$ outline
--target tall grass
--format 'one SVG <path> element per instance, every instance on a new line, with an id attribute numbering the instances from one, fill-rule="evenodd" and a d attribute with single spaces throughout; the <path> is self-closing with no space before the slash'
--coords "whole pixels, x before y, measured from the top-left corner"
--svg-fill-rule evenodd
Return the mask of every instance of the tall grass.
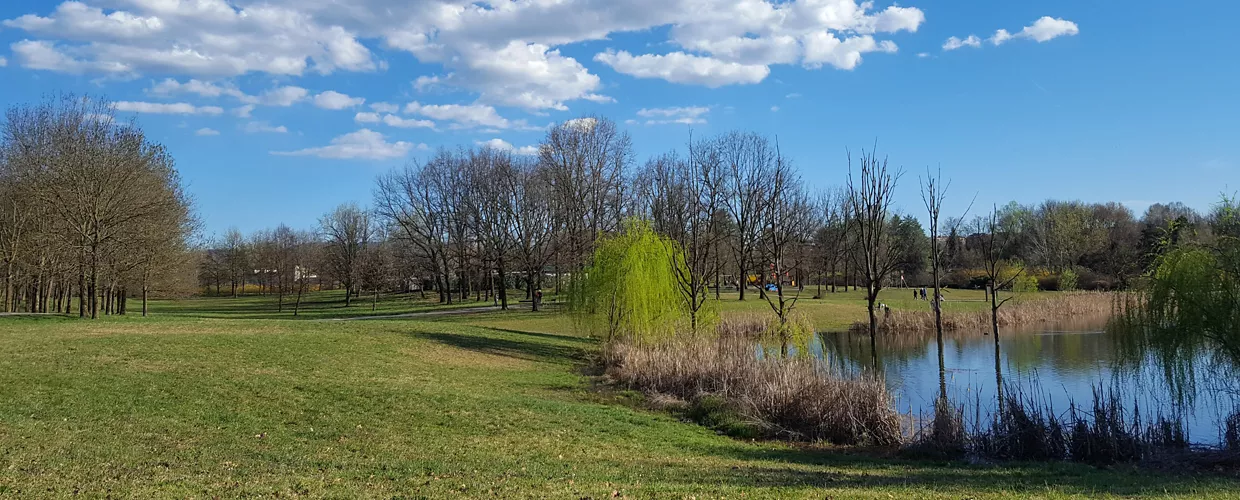
<path id="1" fill-rule="evenodd" d="M 843 378 L 825 368 L 820 362 L 802 357 L 758 357 L 753 339 L 767 330 L 767 323 L 751 319 L 723 321 L 716 336 L 688 336 L 653 345 L 640 345 L 629 342 L 614 342 L 605 347 L 603 355 L 606 376 L 619 385 L 651 394 L 679 398 L 694 407 L 709 405 L 732 412 L 764 437 L 849 444 L 896 445 L 902 440 L 900 418 L 882 381 L 871 377 Z"/>
<path id="2" fill-rule="evenodd" d="M 1027 325 L 1055 321 L 1078 316 L 1095 316 L 1112 313 L 1114 309 L 1114 294 L 1101 292 L 1074 292 L 1070 293 L 1059 293 L 1049 297 L 1010 302 L 999 309 L 997 316 L 999 327 Z M 933 311 L 893 310 L 880 321 L 880 328 L 887 332 L 920 332 L 935 331 L 935 319 Z M 944 330 L 991 330 L 991 313 L 989 309 L 974 311 L 949 311 L 947 303 L 943 315 Z M 856 322 L 851 328 L 859 331 L 868 329 L 868 323 Z"/>
<path id="3" fill-rule="evenodd" d="M 1053 461 L 1065 460 L 1097 465 L 1142 462 L 1172 456 L 1190 461 L 1192 451 L 1182 421 L 1168 418 L 1161 414 L 1152 419 L 1143 419 L 1136 403 L 1130 409 L 1125 406 L 1115 391 L 1094 387 L 1091 407 L 1082 407 L 1073 402 L 1065 413 L 1057 413 L 1045 398 L 1040 398 L 1009 385 L 1000 396 L 999 406 L 987 428 L 980 426 L 967 437 L 969 451 L 975 455 L 1002 460 Z"/>

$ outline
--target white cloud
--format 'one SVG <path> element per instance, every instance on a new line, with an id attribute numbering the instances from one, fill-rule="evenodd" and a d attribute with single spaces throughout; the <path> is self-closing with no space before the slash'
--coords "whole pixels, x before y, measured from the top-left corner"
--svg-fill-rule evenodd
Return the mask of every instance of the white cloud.
<path id="1" fill-rule="evenodd" d="M 359 123 L 378 123 L 381 119 L 379 114 L 370 112 L 359 112 L 355 114 L 354 120 Z"/>
<path id="2" fill-rule="evenodd" d="M 404 157 L 416 146 L 405 141 L 388 142 L 383 134 L 367 129 L 362 129 L 357 131 L 334 138 L 327 146 L 309 148 L 293 151 L 273 151 L 272 155 L 293 156 L 314 156 L 331 159 L 351 159 L 386 160 Z"/>
<path id="3" fill-rule="evenodd" d="M 315 106 L 325 109 L 336 110 L 340 110 L 361 105 L 365 102 L 365 98 L 354 97 L 331 90 L 320 93 L 314 97 L 314 102 Z"/>
<path id="4" fill-rule="evenodd" d="M 376 112 L 381 113 L 397 113 L 400 109 L 400 105 L 384 102 L 374 102 L 376 103 L 371 103 L 369 107 Z"/>
<path id="5" fill-rule="evenodd" d="M 1016 37 L 1030 38 L 1038 42 L 1045 42 L 1061 36 L 1073 36 L 1079 33 L 1079 28 L 1076 23 L 1062 19 L 1053 18 L 1048 16 L 1045 16 L 1040 18 L 1031 25 L 1024 28 Z"/>
<path id="6" fill-rule="evenodd" d="M 581 118 L 577 118 L 566 120 L 563 124 L 564 127 L 572 129 L 585 130 L 590 130 L 597 124 L 597 120 L 592 117 L 583 117 Z"/>
<path id="7" fill-rule="evenodd" d="M 195 132 L 195 135 L 200 136 L 215 136 L 219 135 L 219 131 L 209 128 L 201 128 Z"/>
<path id="8" fill-rule="evenodd" d="M 5 57 L 1 56 L 0 57 L 0 67 L 4 67 L 7 66 L 7 60 Z"/>
<path id="9" fill-rule="evenodd" d="M 443 70 L 416 78 L 414 88 L 450 87 L 476 94 L 476 104 L 519 107 L 531 111 L 564 110 L 570 101 L 612 102 L 601 93 L 604 83 L 563 48 L 584 42 L 615 39 L 622 33 L 667 33 L 653 44 L 673 47 L 664 55 L 606 51 L 599 56 L 618 71 L 645 78 L 661 78 L 678 83 L 712 86 L 760 82 L 775 64 L 854 69 L 867 52 L 895 52 L 895 43 L 881 38 L 895 32 L 916 32 L 926 19 L 919 8 L 893 5 L 883 7 L 867 0 L 615 0 L 546 1 L 542 0 L 426 0 L 414 2 L 379 0 L 82 0 L 65 2 L 51 12 L 36 13 L 3 22 L 6 27 L 24 31 L 30 39 L 13 44 L 14 60 L 25 67 L 78 74 L 91 73 L 128 77 L 156 74 L 214 80 L 256 73 L 281 77 L 320 73 L 383 70 L 368 46 L 410 52 L 422 64 L 441 66 Z"/>
<path id="10" fill-rule="evenodd" d="M 1000 29 L 995 32 L 995 34 L 988 40 L 993 44 L 997 46 L 1002 44 L 1012 39 L 1013 37 L 1006 29 Z"/>
<path id="11" fill-rule="evenodd" d="M 64 53 L 54 42 L 22 40 L 11 45 L 11 49 L 20 65 L 29 69 L 54 71 L 72 74 L 80 74 L 89 72 L 107 74 L 127 74 L 130 70 L 126 65 L 82 60 Z"/>
<path id="12" fill-rule="evenodd" d="M 72 73 L 93 72 L 138 74 L 147 72 L 213 76 L 235 76 L 253 71 L 284 75 L 301 75 L 308 69 L 321 73 L 329 73 L 338 69 L 359 71 L 375 69 L 370 53 L 353 34 L 339 26 L 321 22 L 299 5 L 291 1 L 256 4 L 237 9 L 224 0 L 163 1 L 137 0 L 110 2 L 85 0 L 63 2 L 48 16 L 30 14 L 0 22 L 6 27 L 18 29 L 47 40 L 54 39 L 67 42 L 62 51 L 52 42 L 40 42 L 42 47 L 26 46 L 22 63 L 29 68 Z M 87 3 L 125 6 L 126 10 L 104 11 Z M 30 49 L 49 49 L 61 55 L 55 57 L 47 50 L 35 55 Z"/>
<path id="13" fill-rule="evenodd" d="M 243 118 L 247 118 L 251 117 L 251 114 L 255 107 L 253 104 L 248 104 L 233 109 L 233 114 L 239 117 Z"/>
<path id="14" fill-rule="evenodd" d="M 425 105 L 415 101 L 405 105 L 405 113 L 424 116 L 436 120 L 453 122 L 455 127 L 464 128 L 481 126 L 502 129 L 508 128 L 513 125 L 510 121 L 499 115 L 495 108 L 491 106 L 478 104 L 468 105 L 451 104 L 443 105 Z"/>
<path id="15" fill-rule="evenodd" d="M 191 115 L 195 114 L 216 115 L 223 113 L 223 109 L 216 106 L 206 106 L 198 107 L 188 103 L 160 103 L 125 101 L 121 101 L 114 103 L 116 111 L 155 114 L 176 114 Z"/>
<path id="16" fill-rule="evenodd" d="M 495 138 L 485 141 L 475 141 L 475 144 L 481 146 L 503 151 L 509 151 L 515 154 L 529 156 L 536 155 L 539 151 L 539 147 L 535 145 L 530 145 L 517 148 L 510 143 L 499 138 Z"/>
<path id="17" fill-rule="evenodd" d="M 1014 34 L 1005 29 L 998 29 L 987 41 L 996 46 L 1001 45 L 1014 39 L 1029 39 L 1041 43 L 1063 36 L 1073 36 L 1079 34 L 1079 26 L 1074 22 L 1058 18 L 1053 18 L 1049 16 L 1043 16 L 1030 25 L 1023 28 L 1018 32 Z M 956 37 L 950 37 L 943 46 L 943 50 L 953 50 L 964 46 L 979 47 L 982 41 L 975 36 L 971 35 L 963 41 Z"/>
<path id="18" fill-rule="evenodd" d="M 287 133 L 288 131 L 286 127 L 282 125 L 278 126 L 273 126 L 266 122 L 258 121 L 252 121 L 246 123 L 241 127 L 244 132 L 252 134 L 257 133 Z"/>
<path id="19" fill-rule="evenodd" d="M 786 99 L 794 99 L 802 97 L 802 94 L 793 92 L 795 93 L 790 93 L 786 95 L 785 96 Z"/>
<path id="20" fill-rule="evenodd" d="M 382 117 L 382 122 L 386 125 L 399 128 L 435 128 L 435 122 L 429 120 L 411 119 L 407 119 L 394 115 L 389 114 Z"/>
<path id="21" fill-rule="evenodd" d="M 659 78 L 675 83 L 702 85 L 713 88 L 733 84 L 752 84 L 760 82 L 769 74 L 769 68 L 764 65 L 748 65 L 678 52 L 661 55 L 649 54 L 634 56 L 625 51 L 614 52 L 608 51 L 596 55 L 594 60 L 609 65 L 618 72 L 641 78 Z"/>
<path id="22" fill-rule="evenodd" d="M 544 109 L 566 110 L 565 101 L 590 97 L 601 85 L 601 81 L 573 58 L 562 56 L 559 51 L 542 44 L 514 40 L 502 47 L 495 49 L 474 46 L 464 50 L 464 63 L 454 67 L 456 71 L 438 80 L 443 84 L 460 86 L 480 93 L 479 100 L 484 103 L 520 107 L 533 110 Z"/>
<path id="23" fill-rule="evenodd" d="M 970 35 L 964 39 L 953 36 L 946 40 L 942 47 L 943 51 L 949 51 L 958 49 L 964 47 L 970 47 L 977 48 L 981 46 L 981 41 L 976 35 Z"/>
<path id="24" fill-rule="evenodd" d="M 420 92 L 428 90 L 439 84 L 440 80 L 439 76 L 431 76 L 423 75 L 416 78 L 413 84 L 415 89 Z"/>
<path id="25" fill-rule="evenodd" d="M 862 61 L 862 54 L 872 52 L 895 53 L 898 49 L 895 43 L 885 40 L 880 42 L 868 35 L 848 38 L 841 40 L 826 32 L 820 32 L 807 37 L 805 43 L 805 55 L 802 64 L 808 67 L 816 68 L 825 63 L 840 69 L 849 70 L 855 69 Z"/>
<path id="26" fill-rule="evenodd" d="M 705 115 L 709 113 L 710 107 L 669 107 L 667 108 L 645 108 L 641 109 L 636 113 L 638 117 L 646 118 L 645 125 L 671 124 L 699 124 L 706 123 Z"/>
<path id="27" fill-rule="evenodd" d="M 308 96 L 309 92 L 307 89 L 295 86 L 285 86 L 274 88 L 263 93 L 260 99 L 263 104 L 271 106 L 287 107 L 304 99 Z"/>
<path id="28" fill-rule="evenodd" d="M 919 58 L 925 58 L 930 57 L 930 54 L 926 52 L 921 52 L 917 54 L 918 59 Z"/>
<path id="29" fill-rule="evenodd" d="M 191 79 L 183 83 L 171 77 L 157 83 L 147 90 L 149 94 L 161 96 L 171 96 L 179 94 L 193 94 L 205 97 L 212 97 L 229 96 L 234 97 L 244 102 L 250 102 L 255 99 L 231 85 L 220 85 L 195 79 Z"/>
<path id="30" fill-rule="evenodd" d="M 772 106 L 770 109 L 771 112 L 778 112 L 780 109 L 780 107 L 778 106 Z"/>

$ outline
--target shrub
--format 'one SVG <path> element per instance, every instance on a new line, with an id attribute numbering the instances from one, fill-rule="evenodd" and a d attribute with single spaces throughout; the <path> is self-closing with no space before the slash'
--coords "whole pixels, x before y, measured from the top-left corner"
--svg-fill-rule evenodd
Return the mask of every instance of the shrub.
<path id="1" fill-rule="evenodd" d="M 1029 275 L 1025 275 L 1015 279 L 1012 284 L 1012 291 L 1017 293 L 1036 292 L 1039 290 L 1039 282 L 1037 277 Z"/>
<path id="2" fill-rule="evenodd" d="M 1067 269 L 1061 273 L 1059 277 L 1058 288 L 1059 291 L 1074 291 L 1078 289 L 1078 275 L 1071 269 Z"/>

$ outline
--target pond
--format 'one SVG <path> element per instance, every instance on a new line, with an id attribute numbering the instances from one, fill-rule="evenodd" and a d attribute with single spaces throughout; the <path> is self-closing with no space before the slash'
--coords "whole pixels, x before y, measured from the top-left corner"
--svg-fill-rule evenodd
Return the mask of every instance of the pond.
<path id="1" fill-rule="evenodd" d="M 1192 443 L 1218 444 L 1221 420 L 1234 409 L 1237 400 L 1200 385 L 1189 403 L 1177 405 L 1161 369 L 1150 363 L 1137 367 L 1121 364 L 1119 334 L 1107 328 L 1109 317 L 1082 318 L 1000 331 L 997 352 L 993 336 L 979 331 L 945 332 L 943 355 L 945 369 L 943 380 L 948 397 L 958 405 L 965 405 L 967 426 L 979 418 L 988 423 L 996 405 L 996 388 L 1001 382 L 1050 405 L 1057 414 L 1066 414 L 1070 402 L 1091 409 L 1094 389 L 1100 386 L 1114 390 L 1129 409 L 1138 405 L 1143 421 L 1160 414 L 1182 418 Z M 868 333 L 831 332 L 818 334 L 809 346 L 809 352 L 832 368 L 851 374 L 867 370 L 877 364 L 902 413 L 929 418 L 933 415 L 934 401 L 940 390 L 938 351 L 935 333 L 908 335 L 880 334 L 876 341 L 877 357 L 873 353 Z"/>

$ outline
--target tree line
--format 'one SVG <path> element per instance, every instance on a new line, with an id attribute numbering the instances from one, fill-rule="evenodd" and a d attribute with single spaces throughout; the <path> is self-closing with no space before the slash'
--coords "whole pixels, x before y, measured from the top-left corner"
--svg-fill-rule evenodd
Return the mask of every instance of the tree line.
<path id="1" fill-rule="evenodd" d="M 534 157 L 486 147 L 441 149 L 426 160 L 394 169 L 377 179 L 370 210 L 347 204 L 324 216 L 318 227 L 297 237 L 315 250 L 299 258 L 281 257 L 275 233 L 297 233 L 286 228 L 260 232 L 247 238 L 233 232 L 207 252 L 202 273 L 204 284 L 260 282 L 263 289 L 286 295 L 297 290 L 296 268 L 308 269 L 322 282 L 348 289 L 347 301 L 364 291 L 415 289 L 435 293 L 439 301 L 491 300 L 507 308 L 510 288 L 523 290 L 526 298 L 543 287 L 557 293 L 592 261 L 599 238 L 619 232 L 627 218 L 644 219 L 682 253 L 680 288 L 687 307 L 694 312 L 724 288 L 737 290 L 741 301 L 757 293 L 782 320 L 808 286 L 818 295 L 851 286 L 865 289 L 873 310 L 880 290 L 894 286 L 934 286 L 988 289 L 1115 289 L 1128 287 L 1149 268 L 1164 239 L 1207 237 L 1206 218 L 1180 203 L 1155 204 L 1139 217 L 1121 204 L 1050 200 L 1034 205 L 1011 204 L 982 211 L 941 216 L 942 179 L 926 229 L 913 213 L 902 213 L 894 206 L 894 191 L 906 173 L 872 149 L 841 158 L 842 187 L 816 189 L 806 184 L 775 140 L 755 132 L 731 132 L 704 138 L 691 137 L 684 147 L 638 162 L 629 136 L 607 118 L 588 116 L 551 126 Z"/>
<path id="2" fill-rule="evenodd" d="M 39 104 L 12 107 L 5 114 L 0 141 L 0 267 L 0 312 L 73 312 L 93 319 L 101 314 L 126 314 L 129 297 L 141 297 L 141 313 L 146 315 L 148 293 L 193 289 L 193 266 L 187 244 L 196 227 L 188 195 L 182 189 L 173 158 L 164 146 L 149 139 L 137 123 L 116 121 L 111 103 L 103 99 L 66 95 L 47 98 Z"/>
<path id="3" fill-rule="evenodd" d="M 935 286 L 994 289 L 1114 289 L 1128 287 L 1150 269 L 1163 249 L 1178 242 L 1210 239 L 1210 218 L 1178 203 L 1152 205 L 1140 218 L 1121 204 L 1049 200 L 1032 206 L 1013 203 L 979 213 L 940 217 L 944 183 L 923 185 L 931 228 L 894 206 L 894 191 L 906 173 L 872 149 L 841 157 L 841 187 L 809 187 L 775 140 L 754 132 L 730 132 L 710 137 L 690 137 L 684 147 L 638 162 L 629 136 L 609 119 L 589 115 L 550 127 L 534 157 L 486 147 L 440 149 L 427 160 L 398 167 L 377 179 L 369 209 L 346 203 L 322 217 L 316 228 L 295 229 L 284 225 L 245 236 L 233 229 L 198 249 L 189 248 L 196 223 L 170 154 L 133 122 L 119 123 L 106 99 L 59 95 L 34 105 L 16 106 L 6 112 L 0 154 L 0 249 L 3 311 L 69 312 L 75 305 L 80 316 L 125 312 L 127 298 L 187 289 L 197 267 L 197 285 L 235 296 L 256 288 L 278 296 L 281 311 L 290 296 L 294 312 L 308 287 L 344 287 L 348 305 L 363 292 L 410 290 L 436 294 L 438 301 L 491 300 L 507 308 L 511 289 L 523 290 L 526 300 L 544 288 L 557 294 L 589 266 L 601 237 L 618 233 L 628 219 L 643 219 L 676 247 L 680 293 L 689 311 L 697 311 L 726 287 L 746 301 L 755 292 L 783 322 L 808 286 L 818 295 L 849 287 L 864 289 L 873 315 L 879 291 L 890 286 Z"/>

